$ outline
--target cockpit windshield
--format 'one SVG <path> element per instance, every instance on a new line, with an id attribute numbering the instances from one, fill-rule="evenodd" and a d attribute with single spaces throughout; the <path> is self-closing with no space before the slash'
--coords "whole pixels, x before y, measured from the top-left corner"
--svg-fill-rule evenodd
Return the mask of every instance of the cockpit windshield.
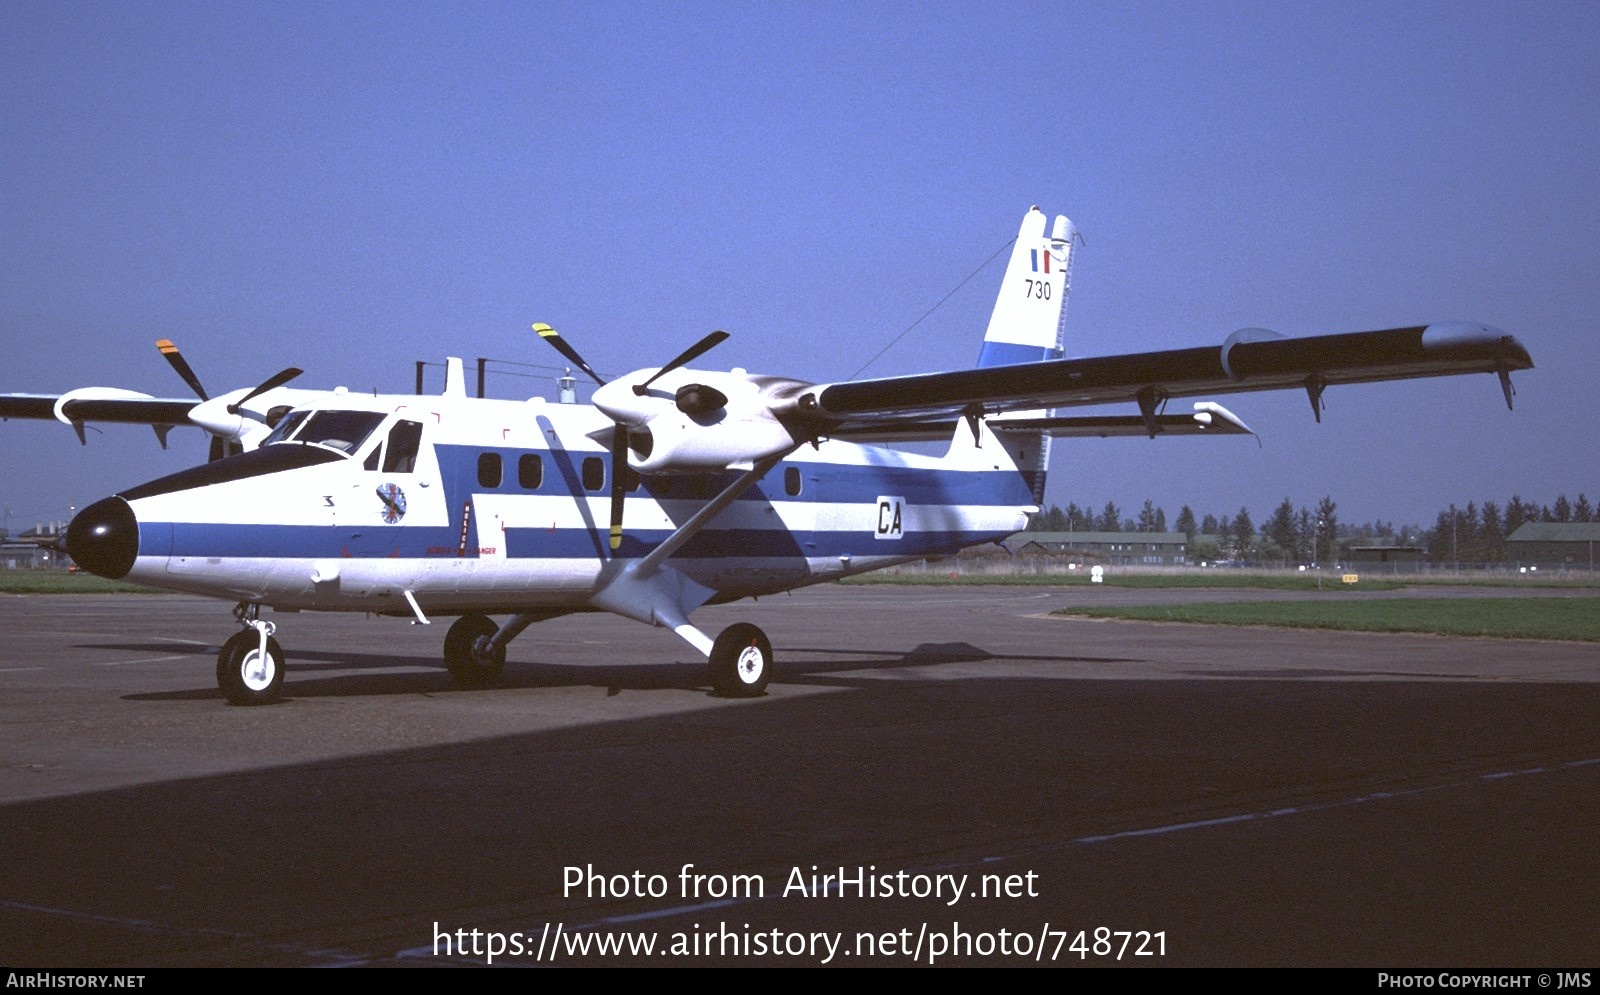
<path id="1" fill-rule="evenodd" d="M 292 434 L 306 418 L 309 412 L 303 411 L 295 411 L 280 420 L 268 436 L 264 438 L 261 444 L 263 446 L 287 441 Z"/>
<path id="2" fill-rule="evenodd" d="M 384 413 L 374 412 L 331 409 L 311 412 L 296 412 L 286 417 L 272 433 L 263 441 L 263 445 L 286 442 L 320 445 L 350 455 L 356 452 L 385 418 Z"/>

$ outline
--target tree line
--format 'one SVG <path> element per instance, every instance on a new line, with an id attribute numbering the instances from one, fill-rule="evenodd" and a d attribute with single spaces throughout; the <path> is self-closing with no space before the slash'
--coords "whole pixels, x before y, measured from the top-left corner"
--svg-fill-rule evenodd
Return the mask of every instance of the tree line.
<path id="1" fill-rule="evenodd" d="M 1185 533 L 1190 562 L 1229 560 L 1317 562 L 1337 560 L 1343 551 L 1352 545 L 1421 546 L 1433 562 L 1504 562 L 1507 556 L 1506 541 L 1525 522 L 1600 522 L 1600 514 L 1583 493 L 1573 503 L 1563 493 L 1553 504 L 1541 505 L 1514 495 L 1502 505 L 1493 501 L 1468 502 L 1464 508 L 1453 504 L 1441 511 L 1432 529 L 1377 520 L 1357 525 L 1340 522 L 1332 496 L 1325 496 L 1312 508 L 1297 506 L 1287 496 L 1259 527 L 1246 506 L 1231 515 L 1208 514 L 1198 518 L 1189 505 L 1183 506 L 1169 527 L 1166 511 L 1147 498 L 1136 514 L 1127 515 L 1112 501 L 1098 511 L 1070 502 L 1065 509 L 1052 505 L 1030 519 L 1028 530 L 1059 532 L 1101 531 Z"/>

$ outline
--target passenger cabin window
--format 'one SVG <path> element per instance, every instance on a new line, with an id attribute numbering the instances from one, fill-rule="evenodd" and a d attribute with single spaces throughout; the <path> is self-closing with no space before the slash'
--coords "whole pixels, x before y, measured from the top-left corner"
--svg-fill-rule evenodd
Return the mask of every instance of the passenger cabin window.
<path id="1" fill-rule="evenodd" d="M 503 476 L 502 460 L 500 454 L 496 452 L 486 452 L 479 455 L 477 463 L 477 475 L 480 486 L 487 488 L 496 488 L 500 486 Z"/>
<path id="2" fill-rule="evenodd" d="M 536 490 L 542 484 L 542 457 L 537 454 L 523 454 L 518 461 L 518 482 L 520 487 L 526 490 Z"/>
<path id="3" fill-rule="evenodd" d="M 605 471 L 603 461 L 598 457 L 591 457 L 584 458 L 582 466 L 582 481 L 585 488 L 591 491 L 598 491 L 603 489 L 605 485 Z"/>
<path id="4" fill-rule="evenodd" d="M 784 479 L 785 493 L 789 496 L 798 496 L 802 489 L 802 482 L 801 473 L 798 467 L 788 467 L 785 471 Z"/>

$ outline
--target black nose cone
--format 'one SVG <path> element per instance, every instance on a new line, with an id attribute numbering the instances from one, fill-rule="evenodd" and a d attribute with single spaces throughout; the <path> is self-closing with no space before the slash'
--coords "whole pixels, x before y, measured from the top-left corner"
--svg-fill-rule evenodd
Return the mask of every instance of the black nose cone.
<path id="1" fill-rule="evenodd" d="M 138 553 L 139 539 L 138 522 L 128 503 L 120 497 L 114 496 L 94 503 L 79 513 L 68 526 L 66 541 L 68 553 L 79 566 L 97 575 L 111 579 L 119 579 L 127 575 L 132 568 Z"/>

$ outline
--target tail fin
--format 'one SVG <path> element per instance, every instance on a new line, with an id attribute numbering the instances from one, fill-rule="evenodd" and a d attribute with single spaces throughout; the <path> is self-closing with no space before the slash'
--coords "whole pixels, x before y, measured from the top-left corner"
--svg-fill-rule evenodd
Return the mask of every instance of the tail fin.
<path id="1" fill-rule="evenodd" d="M 1051 235 L 1046 236 L 1046 215 L 1033 206 L 1022 221 L 987 330 L 977 366 L 982 368 L 1062 358 L 1065 307 L 1070 288 L 1070 272 L 1076 232 L 1068 217 L 1057 215 Z"/>
<path id="2" fill-rule="evenodd" d="M 1051 233 L 1046 236 L 1046 216 L 1035 205 L 1023 219 L 991 317 L 977 364 L 979 368 L 1012 365 L 1063 357 L 1063 333 L 1076 231 L 1067 216 L 1057 215 Z M 1036 506 L 1043 503 L 1051 440 L 1044 432 L 1004 430 L 997 421 L 998 438 L 1017 465 L 1029 487 Z"/>

